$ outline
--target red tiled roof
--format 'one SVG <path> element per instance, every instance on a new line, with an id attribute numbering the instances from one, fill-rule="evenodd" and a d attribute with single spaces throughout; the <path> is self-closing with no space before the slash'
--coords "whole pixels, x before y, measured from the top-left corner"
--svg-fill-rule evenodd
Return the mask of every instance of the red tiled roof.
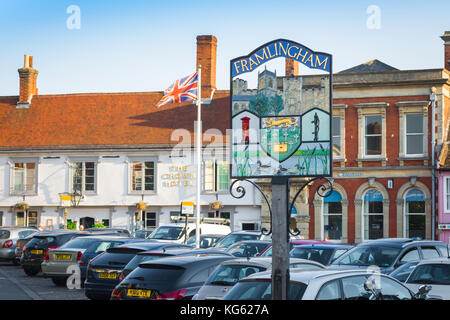
<path id="1" fill-rule="evenodd" d="M 194 144 L 194 122 L 197 118 L 197 107 L 191 103 L 169 104 L 157 109 L 156 104 L 162 96 L 162 92 L 151 92 L 147 93 L 117 93 L 50 95 L 34 95 L 29 109 L 21 109 L 15 108 L 19 97 L 0 97 L 0 149 L 26 149 L 65 148 L 72 147 L 76 148 L 123 147 L 149 146 L 177 144 L 179 141 L 171 141 L 171 135 L 174 129 L 180 128 L 189 130 Z M 203 131 L 212 128 L 217 128 L 225 135 L 230 122 L 229 97 L 229 91 L 220 90 L 215 92 L 211 105 L 203 104 L 202 111 Z"/>

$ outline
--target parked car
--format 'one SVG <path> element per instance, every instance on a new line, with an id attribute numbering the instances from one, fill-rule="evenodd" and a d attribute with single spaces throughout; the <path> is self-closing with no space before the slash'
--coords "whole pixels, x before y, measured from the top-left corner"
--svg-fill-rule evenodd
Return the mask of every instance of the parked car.
<path id="1" fill-rule="evenodd" d="M 388 274 L 399 281 L 404 283 L 419 262 L 420 261 L 412 261 L 414 262 L 409 262 L 401 265 L 397 268 L 392 271 L 392 272 Z"/>
<path id="2" fill-rule="evenodd" d="M 131 235 L 132 238 L 136 238 L 145 239 L 156 229 L 153 228 L 151 229 L 143 229 L 134 231 Z"/>
<path id="3" fill-rule="evenodd" d="M 26 238 L 28 236 L 36 233 L 40 231 L 35 228 L 21 227 L 9 227 L 5 226 L 0 228 L 0 261 L 6 261 L 11 262 L 16 265 L 20 264 L 19 263 L 16 258 L 15 252 L 16 244 L 17 240 Z"/>
<path id="4" fill-rule="evenodd" d="M 131 237 L 131 236 L 130 232 L 126 229 L 122 228 L 86 228 L 84 231 L 97 234 L 100 235 L 120 235 L 126 237 Z"/>
<path id="5" fill-rule="evenodd" d="M 143 242 L 130 243 L 107 249 L 107 250 L 90 261 L 87 267 L 86 274 L 86 278 L 84 285 L 85 294 L 89 299 L 100 300 L 109 299 L 114 288 L 120 281 L 119 277 L 122 270 L 137 253 L 152 250 L 156 250 L 173 246 L 180 246 L 180 244 L 167 242 L 147 241 L 141 241 Z"/>
<path id="6" fill-rule="evenodd" d="M 329 242 L 320 240 L 313 240 L 295 239 L 291 239 L 290 242 L 290 249 L 288 250 L 292 250 L 294 246 L 298 245 L 315 244 L 329 244 Z M 260 255 L 263 256 L 272 256 L 272 246 L 268 248 Z"/>
<path id="7" fill-rule="evenodd" d="M 288 296 L 288 300 L 406 300 L 425 299 L 428 297 L 426 291 L 421 293 L 414 293 L 402 283 L 387 275 L 379 273 L 368 273 L 362 270 L 350 270 L 346 271 L 323 269 L 325 270 L 291 270 L 290 275 L 290 282 Z M 223 299 L 226 300 L 272 300 L 271 291 L 271 272 L 267 271 L 253 274 L 246 278 L 240 280 L 228 293 Z M 374 282 L 379 284 L 374 286 Z M 379 281 L 372 280 L 377 278 Z"/>
<path id="8" fill-rule="evenodd" d="M 448 253 L 447 246 L 444 242 L 438 241 L 418 240 L 406 238 L 389 238 L 387 239 L 371 240 L 360 244 L 354 248 L 348 251 L 332 262 L 329 268 L 334 269 L 366 269 L 370 266 L 376 266 L 380 268 L 380 272 L 388 274 L 401 265 L 413 261 L 424 260 L 443 257 L 448 258 Z"/>
<path id="9" fill-rule="evenodd" d="M 48 254 L 48 250 L 60 247 L 60 246 L 74 238 L 81 236 L 86 236 L 90 234 L 82 231 L 64 230 L 57 230 L 59 231 L 43 232 L 34 236 L 23 248 L 23 253 L 20 262 L 25 273 L 30 276 L 34 276 L 41 271 L 41 264 L 44 259 L 44 255 Z"/>
<path id="10" fill-rule="evenodd" d="M 252 257 L 259 256 L 267 249 L 272 245 L 272 241 L 254 240 L 248 240 L 244 241 L 241 241 L 234 244 L 227 248 L 225 251 L 237 257 Z"/>
<path id="11" fill-rule="evenodd" d="M 272 259 L 269 257 L 255 257 L 249 259 L 245 258 L 223 261 L 215 270 L 198 292 L 193 298 L 193 300 L 203 300 L 220 299 L 225 296 L 228 291 L 241 279 L 255 273 L 265 271 L 272 268 Z M 307 269 L 323 269 L 326 267 L 319 263 L 303 259 L 290 258 L 290 268 Z"/>
<path id="12" fill-rule="evenodd" d="M 149 261 L 139 264 L 139 267 L 132 271 L 113 291 L 111 297 L 112 300 L 144 299 L 159 300 L 170 300 L 191 299 L 198 291 L 219 264 L 226 260 L 235 259 L 235 257 L 226 255 L 187 255 L 183 256 L 169 257 Z"/>
<path id="13" fill-rule="evenodd" d="M 445 300 L 450 300 L 450 259 L 446 258 L 434 259 L 420 261 L 411 273 L 405 282 L 405 284 L 411 291 L 417 291 L 420 286 L 425 285 L 430 285 L 431 287 L 430 295 L 437 296 Z"/>
<path id="14" fill-rule="evenodd" d="M 221 248 L 225 249 L 237 242 L 247 240 L 259 240 L 261 234 L 260 232 L 252 231 L 235 231 L 237 232 L 232 232 L 230 233 L 219 241 L 213 246 L 216 248 Z"/>
<path id="15" fill-rule="evenodd" d="M 207 248 L 212 247 L 219 241 L 223 238 L 225 237 L 225 235 L 219 234 L 201 234 L 200 237 L 200 248 Z M 186 244 L 190 246 L 195 247 L 196 245 L 196 236 L 194 235 L 187 240 Z"/>
<path id="16" fill-rule="evenodd" d="M 290 253 L 290 257 L 296 258 L 300 258 L 319 262 L 324 265 L 329 265 L 334 260 L 355 246 L 350 245 L 330 244 L 311 244 L 309 245 L 302 245 L 294 246 Z"/>
<path id="17" fill-rule="evenodd" d="M 23 252 L 23 247 L 36 235 L 38 235 L 42 233 L 49 232 L 47 231 L 38 231 L 38 232 L 31 234 L 28 236 L 22 239 L 18 239 L 16 242 L 15 255 L 15 264 L 20 265 L 20 260 L 22 256 Z"/>
<path id="18" fill-rule="evenodd" d="M 151 239 L 169 241 L 181 243 L 185 243 L 188 239 L 196 234 L 196 224 L 190 222 L 186 224 L 181 222 L 179 223 L 173 223 L 165 225 L 160 226 L 151 234 L 147 237 Z M 227 235 L 232 231 L 228 225 L 213 222 L 217 220 L 223 223 L 223 219 L 209 218 L 203 218 L 199 226 L 200 230 L 200 234 L 214 234 Z"/>
<path id="19" fill-rule="evenodd" d="M 90 259 L 106 250 L 123 244 L 141 240 L 139 239 L 134 239 L 121 236 L 87 236 L 73 239 L 67 242 L 58 248 L 48 250 L 48 254 L 44 255 L 44 260 L 41 265 L 42 272 L 44 273 L 44 277 L 50 277 L 55 285 L 65 285 L 68 277 L 67 269 L 72 265 L 76 265 L 80 268 L 81 276 L 81 281 L 85 281 L 87 263 L 88 264 Z"/>
<path id="20" fill-rule="evenodd" d="M 141 263 L 148 261 L 172 256 L 189 255 L 197 255 L 202 254 L 213 255 L 215 254 L 233 256 L 227 253 L 222 250 L 217 250 L 209 248 L 205 249 L 198 249 L 187 246 L 183 247 L 181 243 L 179 246 L 174 246 L 155 249 L 155 250 L 140 252 L 125 266 L 121 272 L 119 278 L 121 282 L 129 273 L 131 273 Z"/>

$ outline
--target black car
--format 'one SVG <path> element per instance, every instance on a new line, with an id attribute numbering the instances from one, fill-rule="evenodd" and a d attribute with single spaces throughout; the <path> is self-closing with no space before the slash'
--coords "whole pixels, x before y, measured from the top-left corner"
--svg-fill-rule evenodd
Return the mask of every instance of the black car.
<path id="1" fill-rule="evenodd" d="M 227 260 L 236 258 L 232 256 L 222 255 L 186 255 L 184 256 L 168 257 L 156 260 L 149 261 L 142 263 L 123 280 L 114 290 L 111 296 L 111 300 L 134 299 L 167 300 L 184 300 L 191 299 L 198 291 L 220 263 Z"/>
<path id="2" fill-rule="evenodd" d="M 64 230 L 57 230 L 59 231 L 43 232 L 32 237 L 32 239 L 23 247 L 23 251 L 20 262 L 26 275 L 33 276 L 37 274 L 41 271 L 41 264 L 43 261 L 46 254 L 48 255 L 48 249 L 52 249 L 57 248 L 74 238 L 81 236 L 86 236 L 90 234 L 82 231 Z"/>
<path id="3" fill-rule="evenodd" d="M 85 295 L 90 299 L 96 300 L 94 299 L 104 300 L 109 299 L 114 288 L 120 281 L 120 274 L 123 268 L 140 252 L 155 250 L 162 250 L 163 248 L 176 247 L 182 248 L 187 246 L 182 244 L 170 242 L 160 242 L 151 240 L 142 242 L 125 244 L 114 248 L 110 248 L 90 261 L 87 268 L 86 277 L 84 284 Z"/>
<path id="4" fill-rule="evenodd" d="M 382 273 L 388 274 L 403 264 L 415 261 L 444 257 L 448 257 L 447 243 L 439 241 L 420 240 L 405 238 L 388 238 L 386 239 L 373 240 L 362 243 L 338 257 L 328 268 L 331 269 L 350 269 L 367 268 L 370 266 L 377 266 Z"/>
<path id="5" fill-rule="evenodd" d="M 140 252 L 125 266 L 121 273 L 119 277 L 120 281 L 121 281 L 130 273 L 142 263 L 148 261 L 162 258 L 167 257 L 185 255 L 192 255 L 205 254 L 212 255 L 217 254 L 221 255 L 232 256 L 232 255 L 224 251 L 211 248 L 203 249 L 195 249 L 191 247 L 186 246 L 186 248 L 175 247 L 171 247 L 149 251 Z"/>
<path id="6" fill-rule="evenodd" d="M 343 254 L 354 247 L 350 245 L 336 244 L 310 244 L 306 245 L 301 245 L 295 246 L 290 252 L 290 257 L 294 258 L 298 258 L 316 261 L 324 265 L 328 265 L 332 263 L 336 259 Z"/>
<path id="7" fill-rule="evenodd" d="M 213 246 L 216 248 L 222 248 L 224 249 L 235 243 L 240 241 L 251 240 L 256 240 L 260 239 L 261 235 L 261 233 L 260 232 L 248 231 L 236 231 L 238 232 L 234 232 L 230 233 L 219 241 Z"/>

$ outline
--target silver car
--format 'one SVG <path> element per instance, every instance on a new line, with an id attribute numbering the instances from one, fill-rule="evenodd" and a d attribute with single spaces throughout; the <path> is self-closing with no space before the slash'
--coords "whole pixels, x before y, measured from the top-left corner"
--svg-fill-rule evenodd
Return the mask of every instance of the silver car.
<path id="1" fill-rule="evenodd" d="M 215 270 L 198 292 L 193 298 L 193 300 L 213 300 L 220 299 L 241 279 L 249 276 L 254 273 L 265 271 L 271 269 L 272 265 L 272 257 L 254 257 L 249 259 L 245 258 L 241 258 L 222 262 Z M 296 258 L 290 258 L 290 268 L 316 270 L 325 268 L 325 266 L 317 262 L 309 260 Z"/>
<path id="2" fill-rule="evenodd" d="M 87 262 L 84 256 L 91 254 L 92 255 L 96 255 L 111 247 L 115 247 L 131 240 L 130 238 L 121 236 L 88 236 L 78 237 L 67 242 L 59 248 L 48 250 L 41 265 L 42 272 L 44 273 L 44 277 L 50 277 L 55 285 L 61 286 L 66 284 L 67 279 L 69 275 L 67 270 L 71 266 L 79 267 L 81 279 L 84 280 L 85 276 L 83 272 L 86 266 Z"/>
<path id="3" fill-rule="evenodd" d="M 445 300 L 450 300 L 450 259 L 446 258 L 436 259 L 424 260 L 418 263 L 405 282 L 405 284 L 411 291 L 418 291 L 420 286 L 427 285 L 431 286 L 429 294 Z"/>
<path id="4" fill-rule="evenodd" d="M 341 271 L 339 270 L 323 269 L 325 270 L 307 270 L 297 271 L 291 270 L 290 275 L 290 281 L 288 299 L 291 300 L 404 300 L 427 299 L 427 291 L 421 288 L 420 293 L 414 293 L 403 284 L 391 277 L 387 275 L 379 273 L 356 270 Z M 223 299 L 226 300 L 272 300 L 271 291 L 271 271 L 267 272 L 256 273 L 239 281 L 228 293 Z"/>
<path id="5" fill-rule="evenodd" d="M 16 246 L 16 240 L 23 239 L 30 235 L 37 233 L 39 230 L 35 228 L 27 227 L 13 227 L 15 226 L 8 227 L 0 227 L 0 261 L 8 261 L 12 262 L 16 265 L 18 265 L 20 261 L 17 261 L 15 252 Z"/>

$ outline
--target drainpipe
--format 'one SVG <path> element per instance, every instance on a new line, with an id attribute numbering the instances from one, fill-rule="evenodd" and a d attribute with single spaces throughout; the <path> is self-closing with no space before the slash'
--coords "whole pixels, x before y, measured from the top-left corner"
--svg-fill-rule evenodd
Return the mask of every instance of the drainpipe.
<path id="1" fill-rule="evenodd" d="M 432 163 L 432 240 L 435 240 L 435 232 L 436 214 L 435 210 L 436 210 L 435 206 L 436 202 L 435 189 L 435 101 L 436 99 L 435 90 L 434 86 L 431 90 L 430 99 L 432 107 L 432 128 L 431 141 Z"/>

